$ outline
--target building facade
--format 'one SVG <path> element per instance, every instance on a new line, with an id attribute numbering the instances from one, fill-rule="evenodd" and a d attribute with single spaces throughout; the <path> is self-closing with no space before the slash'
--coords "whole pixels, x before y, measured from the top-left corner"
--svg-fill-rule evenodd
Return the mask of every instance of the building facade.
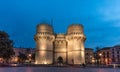
<path id="1" fill-rule="evenodd" d="M 19 62 L 20 59 L 19 57 L 20 56 L 20 54 L 24 54 L 27 57 L 26 61 L 28 61 L 28 59 L 31 59 L 31 58 L 27 58 L 30 57 L 30 55 L 33 55 L 35 53 L 35 49 L 34 48 L 21 48 L 20 46 L 19 48 L 13 48 L 13 50 L 14 50 L 15 54 L 11 57 L 10 62 L 14 62 L 16 63 Z M 32 56 L 31 57 L 32 57 Z M 32 61 L 32 60 L 31 60 Z"/>
<path id="2" fill-rule="evenodd" d="M 105 47 L 97 51 L 97 57 L 98 55 L 97 59 L 100 65 L 101 64 L 106 64 L 104 65 L 111 64 L 112 63 L 111 56 L 111 47 Z"/>
<path id="3" fill-rule="evenodd" d="M 91 48 L 85 48 L 85 63 L 88 64 L 94 64 L 95 63 L 94 54 L 94 50 Z"/>
<path id="4" fill-rule="evenodd" d="M 58 60 L 61 59 L 63 64 L 81 64 L 85 63 L 85 57 L 84 42 L 86 38 L 84 34 L 83 27 L 81 24 L 73 24 L 69 26 L 67 31 L 66 34 L 55 34 L 51 25 L 47 24 L 38 24 L 37 26 L 36 33 L 34 37 L 34 38 L 36 42 L 36 56 L 35 63 L 38 64 L 56 64 L 60 61 Z"/>
<path id="5" fill-rule="evenodd" d="M 120 63 L 120 45 L 117 45 L 115 46 L 110 49 L 111 51 L 111 57 L 112 63 Z"/>

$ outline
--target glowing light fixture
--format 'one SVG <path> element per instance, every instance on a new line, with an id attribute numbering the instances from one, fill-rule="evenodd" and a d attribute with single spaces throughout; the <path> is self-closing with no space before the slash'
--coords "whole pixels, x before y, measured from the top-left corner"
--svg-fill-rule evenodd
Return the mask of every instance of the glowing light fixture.
<path id="1" fill-rule="evenodd" d="M 44 64 L 47 64 L 47 61 L 44 61 Z"/>
<path id="2" fill-rule="evenodd" d="M 101 54 L 100 52 L 99 56 L 103 55 Z"/>

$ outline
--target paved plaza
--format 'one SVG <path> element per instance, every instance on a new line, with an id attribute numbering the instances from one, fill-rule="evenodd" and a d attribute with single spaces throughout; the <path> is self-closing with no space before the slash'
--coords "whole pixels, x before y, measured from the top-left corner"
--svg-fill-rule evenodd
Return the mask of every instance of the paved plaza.
<path id="1" fill-rule="evenodd" d="M 1 67 L 0 70 L 0 72 L 120 72 L 120 68 L 82 68 L 68 67 Z"/>

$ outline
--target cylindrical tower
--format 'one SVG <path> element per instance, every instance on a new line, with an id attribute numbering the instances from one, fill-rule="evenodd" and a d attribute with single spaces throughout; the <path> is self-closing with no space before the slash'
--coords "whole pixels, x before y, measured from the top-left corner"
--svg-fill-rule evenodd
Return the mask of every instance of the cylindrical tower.
<path id="1" fill-rule="evenodd" d="M 34 38 L 36 42 L 36 50 L 35 63 L 38 64 L 52 64 L 53 62 L 53 42 L 54 38 L 52 26 L 48 24 L 38 24 L 37 27 L 36 32 L 36 36 L 35 34 Z"/>
<path id="2" fill-rule="evenodd" d="M 68 53 L 68 64 L 81 64 L 85 63 L 85 57 L 84 52 L 85 54 L 84 47 L 84 42 L 86 38 L 84 34 L 83 27 L 81 24 L 73 24 L 69 26 L 68 29 L 66 39 L 68 43 L 67 47 Z"/>

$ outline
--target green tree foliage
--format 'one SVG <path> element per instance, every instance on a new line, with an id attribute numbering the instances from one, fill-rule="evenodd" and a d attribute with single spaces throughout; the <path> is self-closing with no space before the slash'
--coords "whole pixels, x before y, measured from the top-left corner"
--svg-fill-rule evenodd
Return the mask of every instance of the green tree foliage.
<path id="1" fill-rule="evenodd" d="M 101 49 L 97 46 L 96 48 L 96 52 Z"/>
<path id="2" fill-rule="evenodd" d="M 25 62 L 25 61 L 27 58 L 28 57 L 24 54 L 20 52 L 19 53 L 19 57 L 18 55 L 19 59 L 19 62 L 22 62 L 20 63 L 24 62 Z"/>
<path id="3" fill-rule="evenodd" d="M 32 56 L 32 60 L 35 60 L 35 53 L 33 53 Z"/>
<path id="4" fill-rule="evenodd" d="M 5 32 L 4 31 L 0 31 L 0 57 L 1 57 L 7 60 L 13 55 L 15 54 L 13 50 L 13 41 L 9 39 L 9 35 Z"/>

